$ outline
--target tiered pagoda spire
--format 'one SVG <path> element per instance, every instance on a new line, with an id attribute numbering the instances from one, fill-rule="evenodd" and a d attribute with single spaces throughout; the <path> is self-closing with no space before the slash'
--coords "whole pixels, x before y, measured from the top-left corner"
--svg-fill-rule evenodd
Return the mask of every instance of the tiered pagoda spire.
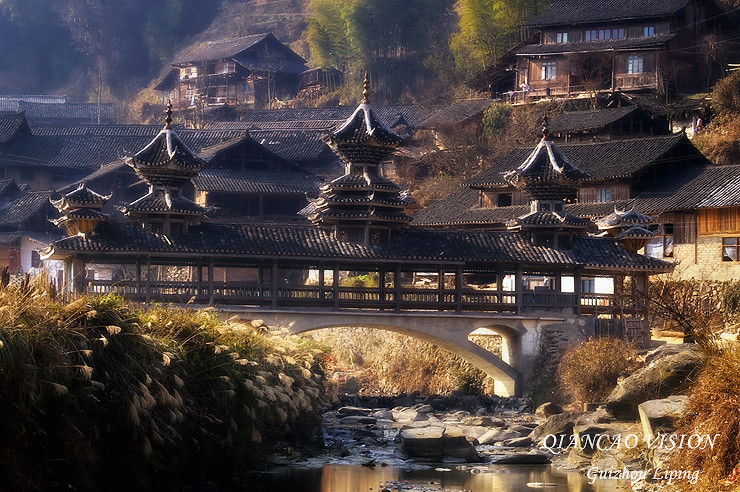
<path id="1" fill-rule="evenodd" d="M 505 180 L 520 190 L 530 198 L 530 213 L 511 220 L 507 225 L 510 230 L 526 232 L 539 232 L 543 234 L 532 234 L 535 241 L 544 244 L 558 246 L 558 236 L 562 239 L 560 247 L 566 247 L 571 242 L 569 237 L 553 235 L 552 232 L 561 232 L 585 234 L 593 222 L 568 213 L 565 209 L 565 203 L 576 199 L 579 183 L 590 176 L 571 163 L 554 144 L 550 139 L 547 124 L 547 115 L 543 119 L 542 139 L 522 165 L 504 175 Z"/>
<path id="2" fill-rule="evenodd" d="M 51 222 L 60 227 L 64 227 L 70 236 L 83 235 L 89 234 L 93 232 L 99 223 L 106 221 L 108 219 L 108 215 L 101 212 L 102 208 L 111 197 L 112 194 L 105 196 L 88 189 L 83 182 L 79 187 L 68 193 L 58 200 L 50 200 L 52 204 L 62 215 L 57 219 L 52 219 Z"/>
<path id="3" fill-rule="evenodd" d="M 149 186 L 149 192 L 124 208 L 124 213 L 129 217 L 141 221 L 142 225 L 154 232 L 166 234 L 187 232 L 190 226 L 199 224 L 205 215 L 205 209 L 182 195 L 182 187 L 200 172 L 206 166 L 206 161 L 196 156 L 184 143 L 171 127 L 172 106 L 168 103 L 164 128 L 146 147 L 127 159 L 127 163 Z"/>
<path id="4" fill-rule="evenodd" d="M 644 247 L 652 240 L 656 233 L 649 227 L 656 222 L 653 217 L 638 212 L 633 209 L 627 210 L 619 210 L 615 208 L 614 212 L 602 218 L 596 222 L 598 229 L 604 233 L 616 238 L 623 246 L 626 249 L 633 254 Z"/>
<path id="5" fill-rule="evenodd" d="M 310 218 L 315 224 L 329 229 L 340 239 L 365 243 L 388 241 L 393 230 L 408 226 L 411 218 L 403 211 L 409 201 L 401 195 L 402 188 L 381 175 L 382 163 L 391 156 L 403 139 L 387 127 L 376 115 L 369 103 L 369 82 L 366 74 L 364 83 L 363 100 L 351 116 L 338 128 L 323 139 L 345 164 L 345 175 L 323 186 L 319 197 L 314 203 L 316 211 Z"/>

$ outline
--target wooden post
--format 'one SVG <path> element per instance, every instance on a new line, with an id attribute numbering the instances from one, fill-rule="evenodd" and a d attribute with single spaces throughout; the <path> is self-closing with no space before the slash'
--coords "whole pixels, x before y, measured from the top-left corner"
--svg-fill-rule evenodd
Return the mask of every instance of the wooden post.
<path id="1" fill-rule="evenodd" d="M 320 266 L 319 264 L 319 277 L 318 281 L 319 285 L 319 299 L 322 300 L 325 298 L 325 294 L 324 290 L 325 286 L 324 269 L 324 267 L 322 263 Z"/>
<path id="2" fill-rule="evenodd" d="M 150 301 L 151 297 L 151 284 L 150 286 L 151 278 L 150 258 L 151 257 L 147 256 L 146 271 L 146 289 L 145 287 L 146 293 L 146 301 L 147 305 Z"/>
<path id="3" fill-rule="evenodd" d="M 576 267 L 574 274 L 574 290 L 576 302 L 575 310 L 575 314 L 581 315 L 582 311 L 582 288 L 581 269 Z"/>
<path id="4" fill-rule="evenodd" d="M 209 304 L 213 304 L 215 292 L 214 291 L 214 263 L 213 258 L 209 258 L 208 267 L 208 288 Z"/>
<path id="5" fill-rule="evenodd" d="M 455 272 L 455 296 L 456 312 L 462 312 L 462 298 L 463 278 L 463 274 L 462 265 L 457 265 Z"/>
<path id="6" fill-rule="evenodd" d="M 277 309 L 278 303 L 278 268 L 277 261 L 276 259 L 272 261 L 272 282 L 271 289 L 272 307 Z"/>
<path id="7" fill-rule="evenodd" d="M 136 283 L 135 288 L 135 292 L 138 296 L 142 293 L 141 278 L 141 261 L 138 257 L 136 260 L 135 267 L 135 279 Z"/>
<path id="8" fill-rule="evenodd" d="M 445 281 L 444 276 L 444 268 L 440 267 L 438 271 L 438 306 L 439 304 L 438 310 L 443 311 L 444 309 L 444 285 Z"/>
<path id="9" fill-rule="evenodd" d="M 333 293 L 334 309 L 337 310 L 339 309 L 339 271 L 338 266 L 335 262 L 333 269 Z"/>
<path id="10" fill-rule="evenodd" d="M 394 283 L 395 311 L 400 313 L 401 309 L 402 300 L 401 277 L 401 265 L 397 264 L 395 268 L 394 275 Z"/>
<path id="11" fill-rule="evenodd" d="M 384 310 L 385 296 L 385 268 L 379 265 L 378 278 L 379 299 L 380 311 Z"/>
<path id="12" fill-rule="evenodd" d="M 515 291 L 516 307 L 516 313 L 518 314 L 522 312 L 523 302 L 523 274 L 521 265 L 518 265 L 516 270 L 515 277 L 515 283 L 514 287 Z"/>

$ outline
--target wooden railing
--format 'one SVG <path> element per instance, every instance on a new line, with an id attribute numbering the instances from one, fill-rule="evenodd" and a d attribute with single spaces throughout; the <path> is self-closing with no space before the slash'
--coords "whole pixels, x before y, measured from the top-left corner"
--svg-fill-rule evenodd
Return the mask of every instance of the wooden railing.
<path id="1" fill-rule="evenodd" d="M 603 314 L 634 313 L 639 309 L 629 297 L 609 294 L 578 294 L 552 291 L 492 291 L 463 288 L 458 291 L 454 289 L 433 289 L 381 287 L 287 286 L 275 286 L 253 282 L 213 282 L 105 280 L 87 280 L 87 292 L 97 294 L 113 293 L 134 301 L 210 304 L 238 304 L 279 308 L 300 307 L 320 307 L 401 311 L 405 310 L 466 311 L 517 313 L 539 311 L 567 311 L 588 314 Z"/>

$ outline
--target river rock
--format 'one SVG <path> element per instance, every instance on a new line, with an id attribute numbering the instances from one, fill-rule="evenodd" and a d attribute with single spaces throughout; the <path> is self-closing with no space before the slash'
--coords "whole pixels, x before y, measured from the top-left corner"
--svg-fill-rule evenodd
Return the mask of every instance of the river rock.
<path id="1" fill-rule="evenodd" d="M 480 442 L 480 438 L 488 432 L 492 428 L 484 426 L 477 426 L 461 425 L 460 427 L 466 436 L 469 441 Z"/>
<path id="2" fill-rule="evenodd" d="M 461 429 L 455 426 L 446 426 L 443 438 L 443 455 L 450 457 L 461 458 L 470 461 L 479 461 L 480 457 L 471 442 L 469 442 Z"/>
<path id="3" fill-rule="evenodd" d="M 567 442 L 572 434 L 574 425 L 575 417 L 574 415 L 566 412 L 560 414 L 554 415 L 548 418 L 531 432 L 530 436 L 535 443 L 538 443 L 550 434 L 555 435 L 557 440 L 559 441 L 562 434 L 564 442 Z"/>
<path id="4" fill-rule="evenodd" d="M 527 436 L 521 437 L 503 441 L 504 446 L 513 447 L 525 447 L 529 446 L 533 444 L 533 442 L 531 438 Z"/>
<path id="5" fill-rule="evenodd" d="M 352 406 L 346 406 L 338 408 L 337 412 L 338 416 L 366 416 L 372 414 L 373 410 L 369 408 L 358 407 Z"/>
<path id="6" fill-rule="evenodd" d="M 423 404 L 413 408 L 415 409 L 417 413 L 421 413 L 425 414 L 432 413 L 434 412 L 434 408 L 431 405 L 427 404 Z"/>
<path id="7" fill-rule="evenodd" d="M 680 393 L 685 390 L 692 377 L 696 374 L 705 360 L 705 356 L 695 344 L 675 344 L 680 346 L 682 350 L 676 349 L 663 349 L 664 355 L 659 357 L 655 356 L 651 359 L 651 363 L 640 369 L 619 383 L 608 397 L 605 407 L 613 417 L 624 420 L 635 420 L 639 417 L 637 408 L 639 404 L 648 400 L 661 398 Z"/>
<path id="8" fill-rule="evenodd" d="M 339 425 L 367 425 L 374 424 L 378 421 L 375 417 L 359 415 L 348 415 L 350 416 L 343 417 L 339 419 Z"/>
<path id="9" fill-rule="evenodd" d="M 405 395 L 399 397 L 395 399 L 393 403 L 395 407 L 410 407 L 414 405 L 416 403 L 413 398 Z"/>
<path id="10" fill-rule="evenodd" d="M 411 408 L 398 408 L 398 407 L 391 410 L 392 415 L 394 420 L 398 422 L 417 422 L 429 420 L 428 414 L 420 413 L 416 410 Z"/>
<path id="11" fill-rule="evenodd" d="M 523 437 L 521 433 L 515 431 L 502 429 L 491 429 L 479 438 L 478 439 L 478 443 L 482 445 L 489 445 L 508 440 Z"/>
<path id="12" fill-rule="evenodd" d="M 689 397 L 682 395 L 675 395 L 667 398 L 646 401 L 638 405 L 638 412 L 643 432 L 644 437 L 650 441 L 658 431 L 667 432 L 675 431 L 675 423 L 684 413 L 688 404 Z"/>
<path id="13" fill-rule="evenodd" d="M 526 453 L 520 453 L 505 455 L 494 456 L 492 459 L 492 464 L 547 464 L 551 462 L 549 454 L 539 451 L 534 451 Z"/>
<path id="14" fill-rule="evenodd" d="M 444 456 L 461 458 L 471 461 L 477 461 L 479 457 L 472 444 L 468 442 L 461 430 L 453 426 L 443 427 L 432 426 L 418 429 L 405 429 L 400 432 L 400 439 L 401 449 L 411 458 L 440 459 Z"/>
<path id="15" fill-rule="evenodd" d="M 505 424 L 503 420 L 499 419 L 495 421 L 491 418 L 487 416 L 473 416 L 471 417 L 467 417 L 463 419 L 463 423 L 468 426 L 496 427 L 503 427 Z M 500 425 L 496 424 L 500 423 Z"/>
<path id="16" fill-rule="evenodd" d="M 512 424 L 505 429 L 516 432 L 523 436 L 529 435 L 532 432 L 533 428 L 537 427 L 537 424 L 532 427 L 516 423 L 518 424 Z"/>
<path id="17" fill-rule="evenodd" d="M 550 416 L 563 413 L 563 410 L 561 406 L 551 402 L 545 402 L 537 407 L 535 411 L 535 415 L 545 418 L 550 417 Z"/>

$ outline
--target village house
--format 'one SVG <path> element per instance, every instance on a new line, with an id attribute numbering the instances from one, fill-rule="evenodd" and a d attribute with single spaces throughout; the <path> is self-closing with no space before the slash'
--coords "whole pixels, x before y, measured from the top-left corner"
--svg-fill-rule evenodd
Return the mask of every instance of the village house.
<path id="1" fill-rule="evenodd" d="M 281 42 L 271 33 L 263 33 L 216 41 L 209 41 L 192 46 L 177 54 L 172 64 L 173 68 L 156 84 L 155 89 L 162 93 L 164 102 L 171 100 L 175 111 L 186 110 L 198 107 L 202 109 L 217 106 L 244 106 L 261 108 L 272 105 L 276 100 L 291 99 L 298 93 L 301 74 L 307 70 L 306 61 Z"/>
<path id="2" fill-rule="evenodd" d="M 529 40 L 511 49 L 503 58 L 468 83 L 475 89 L 486 92 L 508 91 L 514 100 L 596 93 L 603 91 L 644 91 L 689 93 L 707 89 L 720 74 L 719 67 L 712 60 L 710 37 L 714 35 L 715 23 L 710 21 L 715 11 L 710 3 L 702 0 L 650 0 L 636 3 L 611 0 L 556 0 L 547 10 L 524 24 L 533 34 Z"/>
<path id="3" fill-rule="evenodd" d="M 59 238 L 59 231 L 51 225 L 48 219 L 55 215 L 49 201 L 52 194 L 50 191 L 30 191 L 26 186 L 18 186 L 12 178 L 0 179 L 0 270 L 7 267 L 10 274 L 24 274 L 40 266 L 38 250 L 45 248 L 53 240 Z"/>
<path id="4" fill-rule="evenodd" d="M 740 265 L 738 252 L 740 232 L 740 166 L 714 166 L 700 153 L 683 134 L 591 143 L 560 144 L 558 148 L 570 162 L 589 173 L 589 177 L 580 182 L 579 188 L 564 209 L 572 215 L 597 221 L 618 212 L 634 211 L 652 218 L 646 228 L 654 234 L 644 246 L 645 255 L 676 262 L 675 276 L 682 278 L 725 280 L 740 278 Z M 505 172 L 529 151 L 523 148 L 514 151 L 490 168 L 467 181 L 453 194 L 417 213 L 412 224 L 416 226 L 480 230 L 503 230 L 508 221 L 527 213 L 527 197 L 505 180 Z"/>

